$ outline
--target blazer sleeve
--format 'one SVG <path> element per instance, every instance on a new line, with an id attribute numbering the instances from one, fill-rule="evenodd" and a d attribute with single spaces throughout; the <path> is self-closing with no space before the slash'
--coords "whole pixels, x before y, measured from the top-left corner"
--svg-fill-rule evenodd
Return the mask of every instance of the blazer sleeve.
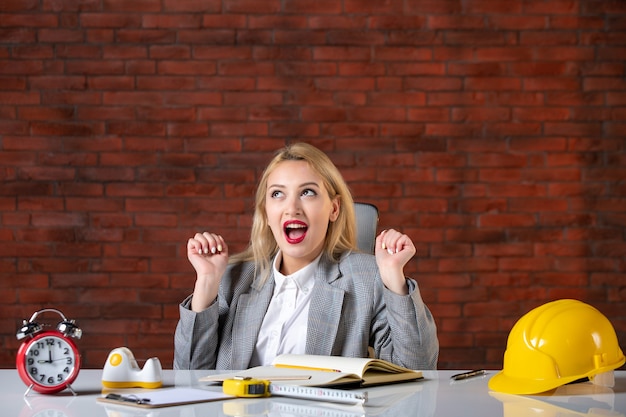
<path id="1" fill-rule="evenodd" d="M 255 278 L 255 271 L 254 264 L 249 262 L 229 264 L 220 283 L 217 299 L 204 311 L 196 313 L 191 310 L 191 296 L 187 297 L 179 306 L 180 317 L 174 334 L 174 369 L 211 369 L 222 368 L 224 364 L 228 365 L 232 356 L 232 338 L 231 331 L 239 296 L 249 290 Z"/>
<path id="2" fill-rule="evenodd" d="M 423 301 L 416 281 L 406 277 L 409 293 L 401 296 L 389 290 L 384 286 L 374 255 L 358 253 L 351 253 L 344 256 L 338 264 L 339 271 L 337 280 L 330 280 L 330 284 L 346 292 L 338 336 L 340 343 L 350 344 L 367 343 L 373 350 L 374 356 L 411 369 L 427 370 L 436 368 L 439 350 L 436 326 L 432 315 Z M 344 346 L 343 351 L 351 355 L 358 351 L 355 346 Z M 365 339 L 357 337 L 359 331 L 369 331 Z M 362 327 L 358 328 L 353 323 L 359 323 Z"/>
<path id="3" fill-rule="evenodd" d="M 218 302 L 217 300 L 204 311 L 197 313 L 191 310 L 190 306 L 192 296 L 188 296 L 179 306 L 180 317 L 175 331 L 174 340 L 174 361 L 173 365 L 174 369 L 214 369 L 216 361 L 219 322 L 218 311 Z"/>
<path id="4" fill-rule="evenodd" d="M 377 320 L 385 317 L 388 324 L 389 336 L 383 332 L 383 336 L 374 341 L 374 349 L 379 357 L 412 369 L 419 369 L 423 370 L 436 369 L 438 359 L 439 345 L 436 326 L 433 316 L 423 301 L 416 281 L 407 277 L 407 284 L 409 288 L 409 295 L 399 295 L 385 288 L 383 294 L 385 309 L 385 314 L 377 314 Z M 390 338 L 393 343 L 388 343 Z"/>

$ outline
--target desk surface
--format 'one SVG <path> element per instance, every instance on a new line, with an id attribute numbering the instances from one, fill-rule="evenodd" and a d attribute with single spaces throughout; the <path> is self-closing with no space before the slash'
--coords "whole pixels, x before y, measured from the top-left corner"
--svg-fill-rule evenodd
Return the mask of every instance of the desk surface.
<path id="1" fill-rule="evenodd" d="M 82 370 L 72 387 L 79 395 L 73 396 L 68 390 L 51 397 L 32 392 L 24 398 L 26 388 L 19 378 L 16 370 L 4 369 L 0 371 L 0 404 L 2 417 L 158 417 L 273 416 L 355 417 L 360 416 L 426 417 L 448 416 L 477 417 L 515 417 L 544 416 L 575 417 L 585 416 L 626 417 L 626 371 L 617 371 L 615 377 L 615 386 L 611 389 L 597 386 L 588 382 L 562 387 L 546 395 L 536 396 L 517 396 L 490 392 L 487 385 L 488 380 L 496 371 L 488 371 L 486 376 L 455 382 L 449 380 L 454 371 L 426 371 L 422 381 L 366 389 L 372 404 L 367 406 L 323 403 L 316 401 L 276 397 L 257 399 L 236 399 L 207 403 L 147 410 L 124 406 L 105 405 L 96 401 L 101 394 L 101 370 Z M 165 370 L 163 376 L 165 386 L 199 386 L 198 378 L 208 375 L 208 371 L 179 371 Z"/>

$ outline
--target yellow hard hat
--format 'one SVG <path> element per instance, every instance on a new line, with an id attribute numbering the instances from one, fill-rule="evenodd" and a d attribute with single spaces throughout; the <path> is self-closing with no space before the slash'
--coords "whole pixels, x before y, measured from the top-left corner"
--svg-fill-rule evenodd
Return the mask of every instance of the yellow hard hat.
<path id="1" fill-rule="evenodd" d="M 547 303 L 532 310 L 519 319 L 510 332 L 504 357 L 503 369 L 490 379 L 489 388 L 495 391 L 513 394 L 532 394 L 544 392 L 583 378 L 591 378 L 595 375 L 613 370 L 624 364 L 626 359 L 618 344 L 616 333 L 608 319 L 595 308 L 578 300 L 563 299 Z"/>

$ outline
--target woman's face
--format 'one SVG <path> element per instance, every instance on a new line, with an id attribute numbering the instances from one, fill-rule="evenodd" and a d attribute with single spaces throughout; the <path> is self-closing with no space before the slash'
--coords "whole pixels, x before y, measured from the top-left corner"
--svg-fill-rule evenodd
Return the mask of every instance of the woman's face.
<path id="1" fill-rule="evenodd" d="M 322 252 L 329 222 L 336 221 L 339 211 L 339 201 L 337 197 L 331 200 L 320 176 L 312 170 L 306 161 L 283 161 L 268 176 L 267 188 L 265 200 L 266 212 L 268 222 L 278 246 L 282 252 L 282 264 L 280 268 L 281 273 L 288 275 L 294 273 L 314 260 Z"/>

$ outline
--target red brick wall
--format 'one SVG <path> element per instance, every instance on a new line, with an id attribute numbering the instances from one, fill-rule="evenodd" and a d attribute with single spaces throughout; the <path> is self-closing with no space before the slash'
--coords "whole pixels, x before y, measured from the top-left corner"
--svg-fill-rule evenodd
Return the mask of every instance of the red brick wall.
<path id="1" fill-rule="evenodd" d="M 380 228 L 399 227 L 414 238 L 419 252 L 407 271 L 419 280 L 423 296 L 436 317 L 441 345 L 440 368 L 500 367 L 508 332 L 516 319 L 530 309 L 549 300 L 570 297 L 590 302 L 608 316 L 618 331 L 622 347 L 626 347 L 626 63 L 626 2 L 615 0 L 388 0 L 384 1 L 238 0 L 2 0 L 0 7 L 0 335 L 0 367 L 13 367 L 18 324 L 42 306 L 58 307 L 84 328 L 82 346 L 87 367 L 101 367 L 109 350 L 126 344 L 141 358 L 157 356 L 170 367 L 178 302 L 191 290 L 195 276 L 185 257 L 184 242 L 197 230 L 208 229 L 223 233 L 236 251 L 247 241 L 255 180 L 273 151 L 288 141 L 305 140 L 326 150 L 343 172 L 357 199 L 374 203 L 381 209 Z"/>

